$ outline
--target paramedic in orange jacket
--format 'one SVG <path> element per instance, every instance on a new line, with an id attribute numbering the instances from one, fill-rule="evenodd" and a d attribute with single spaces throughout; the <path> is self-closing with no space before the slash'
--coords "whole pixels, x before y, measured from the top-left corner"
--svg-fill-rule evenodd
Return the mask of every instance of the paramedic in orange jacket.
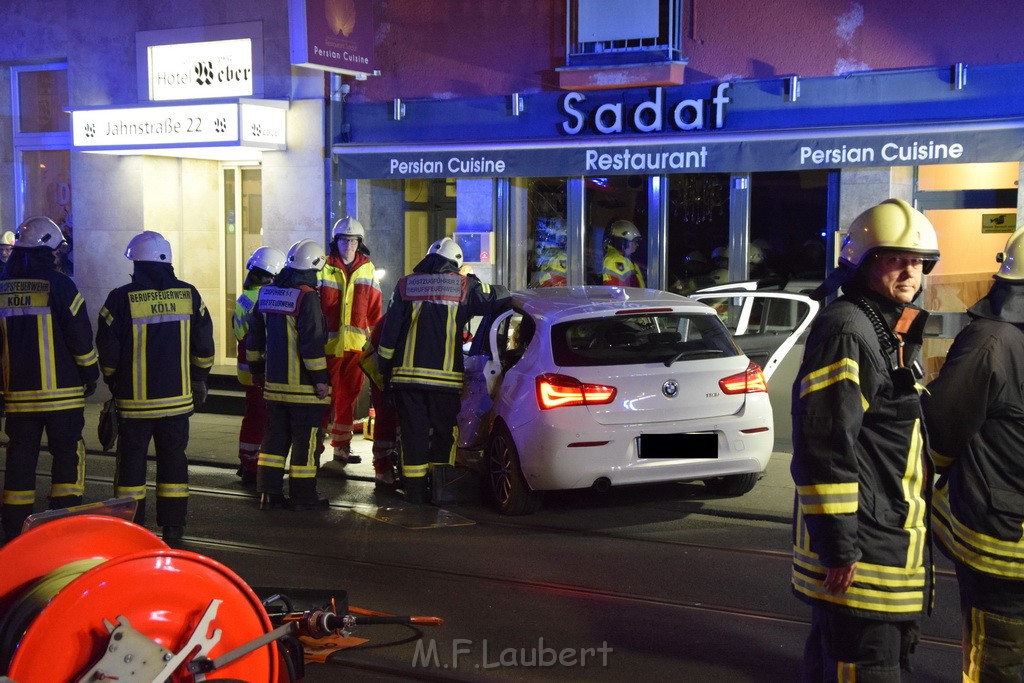
<path id="1" fill-rule="evenodd" d="M 334 460 L 342 466 L 360 461 L 360 457 L 351 453 L 355 402 L 362 388 L 363 374 L 358 364 L 361 353 L 371 330 L 381 317 L 382 297 L 374 266 L 368 257 L 369 252 L 365 245 L 365 228 L 357 219 L 347 216 L 334 223 L 327 263 L 319 273 L 318 283 L 327 329 L 327 344 L 326 351 L 331 388 L 331 406 L 324 419 L 324 429 L 329 433 Z"/>

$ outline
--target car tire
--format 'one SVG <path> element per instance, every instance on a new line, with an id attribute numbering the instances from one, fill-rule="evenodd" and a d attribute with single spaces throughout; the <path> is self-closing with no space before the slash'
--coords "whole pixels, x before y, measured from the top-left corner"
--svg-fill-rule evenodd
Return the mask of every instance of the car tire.
<path id="1" fill-rule="evenodd" d="M 488 492 L 495 506 L 502 514 L 515 516 L 531 514 L 539 509 L 542 501 L 541 494 L 530 489 L 522 473 L 518 452 L 509 430 L 503 425 L 498 424 L 495 428 L 487 449 L 487 474 Z"/>
<path id="2" fill-rule="evenodd" d="M 727 496 L 739 496 L 750 492 L 755 486 L 761 475 L 755 472 L 746 474 L 722 476 L 703 480 L 703 483 L 710 492 L 716 495 Z"/>

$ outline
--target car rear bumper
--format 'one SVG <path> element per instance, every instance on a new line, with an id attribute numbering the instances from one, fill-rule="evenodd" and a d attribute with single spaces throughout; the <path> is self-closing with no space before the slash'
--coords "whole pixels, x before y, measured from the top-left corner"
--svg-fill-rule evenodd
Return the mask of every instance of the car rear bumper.
<path id="1" fill-rule="evenodd" d="M 700 479 L 765 471 L 775 443 L 770 411 L 767 417 L 760 411 L 756 417 L 731 416 L 727 421 L 682 421 L 665 424 L 620 425 L 596 428 L 591 420 L 584 435 L 579 429 L 580 423 L 566 412 L 553 411 L 543 419 L 544 425 L 529 424 L 513 430 L 524 477 L 533 491 L 591 487 L 599 479 L 606 479 L 614 486 Z M 716 433 L 718 445 L 717 458 L 639 457 L 637 445 L 639 434 L 670 434 L 708 431 Z M 747 434 L 742 430 L 767 429 Z"/>

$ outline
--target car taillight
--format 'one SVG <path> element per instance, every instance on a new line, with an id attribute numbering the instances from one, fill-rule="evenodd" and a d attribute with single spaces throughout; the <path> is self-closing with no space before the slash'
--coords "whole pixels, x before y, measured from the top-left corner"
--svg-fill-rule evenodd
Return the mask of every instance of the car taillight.
<path id="1" fill-rule="evenodd" d="M 750 362 L 747 368 L 744 372 L 729 376 L 720 380 L 719 384 L 723 392 L 727 394 L 733 394 L 767 392 L 767 384 L 761 368 L 755 362 Z"/>
<path id="2" fill-rule="evenodd" d="M 567 406 L 608 404 L 613 401 L 617 391 L 615 387 L 603 385 L 583 383 L 572 377 L 556 374 L 545 374 L 536 377 L 536 388 L 539 407 L 544 410 Z"/>

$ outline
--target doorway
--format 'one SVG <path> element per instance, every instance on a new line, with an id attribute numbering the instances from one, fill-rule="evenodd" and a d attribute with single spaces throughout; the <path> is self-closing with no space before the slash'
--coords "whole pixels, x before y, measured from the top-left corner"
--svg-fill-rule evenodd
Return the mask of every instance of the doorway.
<path id="1" fill-rule="evenodd" d="M 221 340 L 216 344 L 218 365 L 235 365 L 237 343 L 232 329 L 231 318 L 246 275 L 245 263 L 254 250 L 263 244 L 262 197 L 262 181 L 260 166 L 222 165 L 223 207 L 221 217 L 224 255 L 223 264 L 223 296 L 225 315 L 221 317 L 220 329 L 215 330 L 215 338 Z"/>

